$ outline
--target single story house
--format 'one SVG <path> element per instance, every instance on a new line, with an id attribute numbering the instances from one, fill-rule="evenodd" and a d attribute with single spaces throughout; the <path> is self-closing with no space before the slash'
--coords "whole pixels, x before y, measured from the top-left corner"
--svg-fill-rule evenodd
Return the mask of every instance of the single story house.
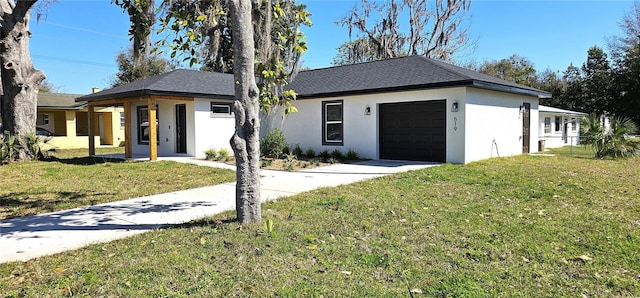
<path id="1" fill-rule="evenodd" d="M 580 128 L 580 119 L 588 114 L 567 110 L 541 105 L 539 105 L 539 135 L 540 151 L 542 151 L 546 148 L 554 148 L 571 145 L 574 146 L 579 144 Z"/>
<path id="2" fill-rule="evenodd" d="M 229 141 L 235 129 L 234 117 L 231 111 L 231 105 L 234 99 L 234 75 L 193 70 L 178 69 L 170 72 L 80 97 L 76 101 L 87 101 L 90 118 L 91 112 L 106 106 L 122 106 L 124 111 L 125 141 L 125 157 L 130 158 L 134 155 L 148 155 L 152 161 L 159 156 L 182 155 L 204 157 L 204 150 L 226 148 L 231 152 Z M 89 144 L 90 155 L 95 153 L 95 144 Z"/>
<path id="3" fill-rule="evenodd" d="M 37 117 L 36 126 L 53 134 L 49 143 L 53 147 L 66 149 L 73 148 L 88 148 L 88 139 L 89 131 L 87 102 L 75 102 L 76 98 L 82 96 L 78 94 L 46 93 L 39 93 L 37 103 Z M 110 146 L 119 146 L 124 140 L 124 124 L 123 126 L 124 114 L 122 108 L 115 106 L 109 106 L 100 108 L 95 110 L 93 139 L 95 144 Z"/>
<path id="4" fill-rule="evenodd" d="M 420 56 L 405 57 L 358 64 L 325 68 L 300 72 L 289 87 L 298 93 L 298 99 L 294 104 L 299 112 L 288 115 L 285 121 L 278 121 L 278 117 L 266 117 L 263 126 L 281 128 L 291 145 L 298 145 L 305 150 L 312 147 L 316 152 L 338 149 L 346 153 L 350 148 L 364 158 L 464 163 L 496 156 L 507 156 L 538 151 L 538 113 L 539 97 L 549 97 L 549 93 Z M 100 106 L 124 105 L 126 156 L 149 153 L 150 160 L 160 155 L 171 155 L 179 153 L 202 158 L 206 149 L 229 148 L 229 140 L 235 130 L 231 107 L 234 97 L 233 75 L 189 70 L 176 70 L 171 72 L 81 97 L 76 100 L 87 101 L 90 112 Z"/>

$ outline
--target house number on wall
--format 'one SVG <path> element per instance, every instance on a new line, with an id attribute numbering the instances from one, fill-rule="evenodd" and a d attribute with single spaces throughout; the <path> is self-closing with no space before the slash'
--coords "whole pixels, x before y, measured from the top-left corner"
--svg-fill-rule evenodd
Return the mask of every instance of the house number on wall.
<path id="1" fill-rule="evenodd" d="M 457 130 L 457 117 L 454 117 L 454 130 Z"/>

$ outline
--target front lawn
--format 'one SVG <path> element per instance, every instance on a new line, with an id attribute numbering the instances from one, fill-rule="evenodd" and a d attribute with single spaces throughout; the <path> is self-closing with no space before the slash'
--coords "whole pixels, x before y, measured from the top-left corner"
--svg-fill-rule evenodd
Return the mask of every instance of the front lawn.
<path id="1" fill-rule="evenodd" d="M 640 296 L 640 159 L 620 160 L 599 160 L 561 156 L 525 156 L 492 159 L 465 165 L 447 165 L 385 177 L 341 187 L 320 189 L 263 205 L 264 224 L 244 226 L 231 222 L 235 213 L 226 213 L 210 219 L 162 229 L 125 239 L 35 260 L 0 265 L 0 286 L 5 296 L 172 297 L 282 296 L 287 297 L 496 297 L 600 297 Z"/>
<path id="2" fill-rule="evenodd" d="M 173 191 L 218 184 L 235 180 L 235 173 L 231 171 L 173 162 L 136 162 L 87 157 L 87 149 L 81 150 L 60 150 L 52 160 L 18 163 L 0 166 L 0 219 L 36 214 L 120 200 Z M 98 154 L 116 153 L 121 148 L 98 150 Z"/>

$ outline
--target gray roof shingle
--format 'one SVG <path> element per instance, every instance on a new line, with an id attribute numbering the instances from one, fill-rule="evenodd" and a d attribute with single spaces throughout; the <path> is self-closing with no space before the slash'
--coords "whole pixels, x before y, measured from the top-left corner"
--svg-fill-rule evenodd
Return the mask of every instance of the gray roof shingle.
<path id="1" fill-rule="evenodd" d="M 293 82 L 287 88 L 293 89 L 298 93 L 300 98 L 311 97 L 324 97 L 386 91 L 394 91 L 457 86 L 470 86 L 540 96 L 550 96 L 547 92 L 521 85 L 443 62 L 427 58 L 423 56 L 408 56 L 406 57 L 398 58 L 341 66 L 304 71 L 300 72 Z"/>
<path id="2" fill-rule="evenodd" d="M 549 93 L 439 61 L 419 56 L 404 57 L 356 64 L 301 71 L 286 88 L 296 90 L 299 98 L 324 97 L 371 93 L 459 86 L 468 86 L 543 97 L 549 97 Z M 76 101 L 88 101 L 134 97 L 145 95 L 166 95 L 209 98 L 234 98 L 234 76 L 229 74 L 180 69 L 149 78 L 80 97 Z"/>
<path id="3" fill-rule="evenodd" d="M 89 101 L 108 99 L 116 99 L 146 95 L 166 95 L 192 97 L 213 98 L 234 98 L 234 77 L 230 74 L 181 69 L 177 69 L 169 72 L 145 79 L 126 84 L 116 87 L 80 97 L 78 101 L 84 100 Z"/>
<path id="4" fill-rule="evenodd" d="M 82 95 L 78 94 L 50 93 L 43 93 L 39 92 L 37 100 L 37 108 L 43 108 L 69 110 L 80 109 L 85 108 L 86 102 L 76 102 L 75 99 Z"/>

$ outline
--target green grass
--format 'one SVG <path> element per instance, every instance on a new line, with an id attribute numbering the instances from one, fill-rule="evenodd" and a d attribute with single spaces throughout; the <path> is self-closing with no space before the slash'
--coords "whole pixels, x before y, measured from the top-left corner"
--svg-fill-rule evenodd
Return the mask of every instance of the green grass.
<path id="1" fill-rule="evenodd" d="M 149 195 L 234 181 L 236 174 L 232 171 L 171 162 L 135 162 L 87 157 L 87 149 L 81 150 L 60 150 L 52 160 L 17 163 L 0 166 L 0 219 L 43 213 Z M 109 148 L 98 150 L 97 154 L 116 153 L 122 148 Z"/>
<path id="2" fill-rule="evenodd" d="M 0 285 L 5 297 L 35 296 L 128 297 L 225 297 L 229 296 L 338 297 L 407 297 L 411 294 L 424 297 L 624 297 L 640 297 L 640 191 L 637 184 L 640 179 L 640 159 L 620 160 L 597 160 L 560 154 L 556 156 L 523 156 L 485 160 L 464 166 L 447 165 L 385 177 L 341 187 L 320 189 L 263 205 L 264 218 L 273 224 L 242 226 L 232 222 L 235 214 L 227 213 L 205 220 L 157 230 L 134 237 L 34 260 L 0 265 Z"/>
<path id="3" fill-rule="evenodd" d="M 584 158 L 593 159 L 595 156 L 593 149 L 588 146 L 584 145 L 579 145 L 577 146 L 566 146 L 558 148 L 554 148 L 550 149 L 548 153 L 580 158 Z"/>

